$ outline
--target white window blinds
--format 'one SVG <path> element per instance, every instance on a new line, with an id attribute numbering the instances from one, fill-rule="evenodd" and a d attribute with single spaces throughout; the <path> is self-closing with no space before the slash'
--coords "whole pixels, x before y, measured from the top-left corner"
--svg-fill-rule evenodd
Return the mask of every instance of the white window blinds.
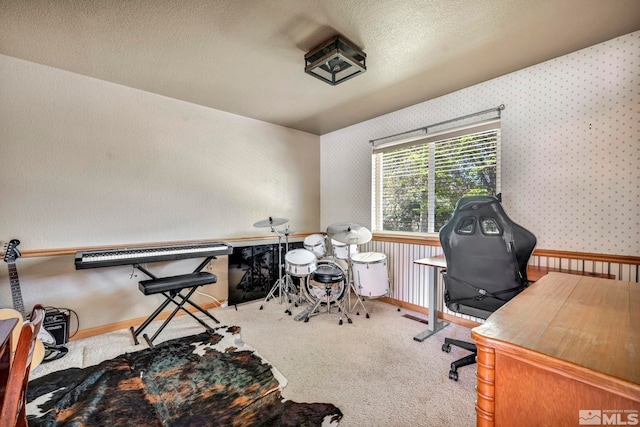
<path id="1" fill-rule="evenodd" d="M 448 221 L 458 200 L 464 195 L 477 194 L 497 194 L 500 190 L 499 150 L 500 146 L 500 120 L 492 121 L 435 134 L 397 141 L 374 147 L 373 155 L 372 198 L 374 225 L 374 231 L 436 232 Z"/>

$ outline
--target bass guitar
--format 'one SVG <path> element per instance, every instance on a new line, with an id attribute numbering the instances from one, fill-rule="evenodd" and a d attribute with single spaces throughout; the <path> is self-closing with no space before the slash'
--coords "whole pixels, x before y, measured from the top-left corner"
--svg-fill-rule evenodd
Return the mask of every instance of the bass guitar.
<path id="1" fill-rule="evenodd" d="M 9 274 L 13 304 L 13 309 L 8 308 L 0 309 L 0 319 L 17 318 L 18 322 L 12 332 L 12 355 L 15 351 L 23 322 L 23 315 L 28 318 L 31 313 L 25 313 L 17 269 L 14 261 L 21 255 L 17 247 L 20 242 L 16 239 L 12 239 L 9 243 L 4 245 L 4 261 L 8 264 Z M 55 339 L 41 326 L 35 345 L 32 358 L 31 369 L 35 369 L 42 361 L 45 355 L 45 347 L 42 341 L 44 340 L 48 343 L 52 340 L 55 345 Z"/>

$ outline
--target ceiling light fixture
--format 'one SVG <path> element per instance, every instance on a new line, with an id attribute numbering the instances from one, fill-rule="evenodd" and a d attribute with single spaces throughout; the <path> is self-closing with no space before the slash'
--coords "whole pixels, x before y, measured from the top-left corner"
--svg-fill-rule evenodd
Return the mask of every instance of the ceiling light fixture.
<path id="1" fill-rule="evenodd" d="M 366 71 L 366 54 L 361 50 L 343 37 L 338 35 L 322 43 L 310 51 L 305 56 L 305 72 L 323 81 L 332 85 L 336 85 Z"/>

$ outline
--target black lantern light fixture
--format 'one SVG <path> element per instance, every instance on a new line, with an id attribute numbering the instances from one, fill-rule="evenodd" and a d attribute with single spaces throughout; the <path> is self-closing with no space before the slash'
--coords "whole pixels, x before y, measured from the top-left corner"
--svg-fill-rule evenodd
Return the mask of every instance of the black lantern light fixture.
<path id="1" fill-rule="evenodd" d="M 366 71 L 366 54 L 360 49 L 343 37 L 338 35 L 324 42 L 305 54 L 305 72 L 329 84 L 334 85 L 341 83 Z"/>

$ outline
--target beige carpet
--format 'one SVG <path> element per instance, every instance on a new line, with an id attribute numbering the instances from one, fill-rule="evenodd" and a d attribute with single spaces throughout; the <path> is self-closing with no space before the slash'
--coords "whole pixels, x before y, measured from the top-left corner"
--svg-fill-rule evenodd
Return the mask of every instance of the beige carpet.
<path id="1" fill-rule="evenodd" d="M 364 301 L 371 318 L 365 318 L 361 308 L 359 317 L 352 313 L 353 323 L 338 324 L 338 312 L 319 314 L 306 323 L 293 320 L 295 315 L 302 311 L 302 307 L 293 307 L 293 316 L 285 314 L 285 307 L 275 299 L 263 304 L 262 300 L 233 307 L 218 308 L 210 312 L 223 324 L 240 326 L 243 341 L 252 346 L 282 374 L 284 387 L 282 394 L 285 398 L 301 402 L 324 402 L 336 404 L 343 412 L 342 427 L 383 426 L 475 426 L 475 366 L 460 368 L 458 383 L 448 379 L 450 362 L 469 353 L 454 347 L 450 353 L 441 352 L 441 346 L 445 335 L 469 340 L 470 330 L 453 324 L 421 343 L 413 340 L 414 336 L 426 329 L 427 325 L 401 316 L 408 313 L 424 318 L 425 316 L 403 310 L 399 313 L 395 306 L 375 300 Z M 128 329 L 69 343 L 69 354 L 60 360 L 41 365 L 32 372 L 32 378 L 60 369 L 89 366 L 122 353 L 136 351 L 146 347 L 146 342 L 135 347 Z M 187 315 L 175 319 L 157 338 L 156 343 L 172 338 L 200 333 L 204 329 Z M 155 331 L 156 323 L 147 328 L 150 336 Z"/>

